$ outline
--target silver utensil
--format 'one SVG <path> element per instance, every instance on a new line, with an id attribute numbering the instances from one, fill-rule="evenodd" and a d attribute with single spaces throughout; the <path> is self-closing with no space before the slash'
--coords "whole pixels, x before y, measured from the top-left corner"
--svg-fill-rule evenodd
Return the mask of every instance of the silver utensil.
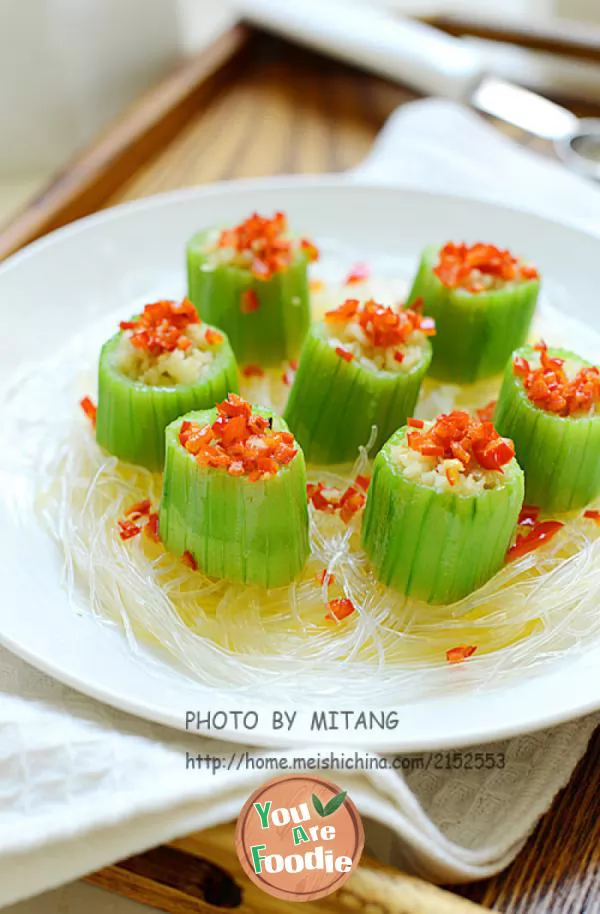
<path id="1" fill-rule="evenodd" d="M 572 112 L 537 94 L 488 72 L 485 60 L 479 52 L 461 39 L 447 35 L 429 25 L 395 16 L 383 10 L 338 0 L 286 0 L 237 0 L 237 8 L 244 18 L 299 42 L 392 79 L 396 79 L 425 94 L 448 97 L 513 125 L 535 136 L 552 141 L 557 154 L 570 169 L 600 181 L 600 118 L 579 119 Z"/>

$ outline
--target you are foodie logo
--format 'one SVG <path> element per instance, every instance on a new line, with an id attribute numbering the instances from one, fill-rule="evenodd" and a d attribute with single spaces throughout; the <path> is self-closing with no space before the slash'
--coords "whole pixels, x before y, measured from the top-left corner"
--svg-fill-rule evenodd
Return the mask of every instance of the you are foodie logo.
<path id="1" fill-rule="evenodd" d="M 265 892 L 284 900 L 309 901 L 329 895 L 345 883 L 359 862 L 364 843 L 364 831 L 358 811 L 348 795 L 334 784 L 319 777 L 292 775 L 273 779 L 254 792 L 245 804 L 238 821 L 236 832 L 236 849 L 242 866 L 248 877 Z"/>

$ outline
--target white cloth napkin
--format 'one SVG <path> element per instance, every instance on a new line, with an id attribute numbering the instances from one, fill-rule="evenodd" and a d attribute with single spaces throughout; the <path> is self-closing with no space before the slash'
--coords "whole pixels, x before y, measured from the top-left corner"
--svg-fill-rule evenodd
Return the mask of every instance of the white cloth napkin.
<path id="1" fill-rule="evenodd" d="M 470 110 L 445 100 L 432 98 L 402 106 L 390 117 L 366 159 L 354 172 L 355 176 L 381 183 L 393 182 L 411 188 L 476 197 L 532 211 L 549 218 L 566 222 L 600 233 L 600 187 L 571 172 L 558 162 L 518 146 Z"/>
<path id="2" fill-rule="evenodd" d="M 0 906 L 64 883 L 111 862 L 176 837 L 234 818 L 253 787 L 265 781 L 262 771 L 215 775 L 185 769 L 185 752 L 227 755 L 235 748 L 211 740 L 188 737 L 133 718 L 91 700 L 46 677 L 5 651 L 0 649 Z M 336 773 L 335 780 L 349 789 L 360 810 L 370 822 L 368 833 L 372 846 L 387 860 L 439 881 L 456 882 L 482 878 L 501 870 L 513 859 L 532 828 L 570 776 L 600 718 L 594 716 L 551 730 L 486 747 L 487 751 L 506 753 L 506 768 L 489 771 L 413 771 L 404 775 L 380 771 L 350 776 Z M 600 231 L 600 192 L 562 169 L 514 146 L 472 114 L 448 102 L 431 100 L 408 105 L 393 116 L 366 162 L 348 179 L 393 180 L 406 186 L 445 190 L 514 202 L 536 211 L 574 220 Z M 294 757 L 303 753 L 295 749 L 281 754 Z"/>

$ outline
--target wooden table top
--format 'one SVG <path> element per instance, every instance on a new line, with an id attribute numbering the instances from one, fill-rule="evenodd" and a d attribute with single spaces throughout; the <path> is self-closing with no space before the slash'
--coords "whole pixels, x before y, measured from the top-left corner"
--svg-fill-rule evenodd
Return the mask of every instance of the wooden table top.
<path id="1" fill-rule="evenodd" d="M 318 173 L 343 171 L 357 164 L 366 154 L 387 116 L 399 105 L 416 97 L 408 90 L 265 35 L 256 38 L 256 49 L 242 65 L 235 80 L 227 83 L 191 121 L 172 142 L 110 199 L 108 205 L 173 188 L 230 179 L 293 173 Z"/>
<path id="2" fill-rule="evenodd" d="M 186 113 L 186 122 L 149 155 L 144 154 L 145 164 L 131 175 L 122 174 L 117 191 L 109 194 L 94 191 L 89 208 L 122 202 L 166 190 L 227 179 L 288 173 L 340 172 L 357 164 L 366 154 L 389 113 L 415 97 L 411 91 L 265 35 L 252 36 L 251 49 L 236 61 L 235 77 L 215 82 L 208 96 L 193 95 L 194 110 Z M 501 876 L 460 890 L 467 898 L 509 914 L 600 914 L 600 732 L 596 737 L 570 786 L 561 794 L 516 861 Z M 54 194 L 63 191 L 60 182 L 34 204 L 37 210 Z M 68 219 L 81 212 L 66 208 Z M 68 173 L 59 179 L 68 184 Z"/>

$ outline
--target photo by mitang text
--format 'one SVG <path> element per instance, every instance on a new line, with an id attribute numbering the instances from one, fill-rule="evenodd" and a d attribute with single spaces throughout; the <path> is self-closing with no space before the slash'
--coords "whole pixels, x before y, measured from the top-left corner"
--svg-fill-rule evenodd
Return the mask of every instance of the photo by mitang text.
<path id="1" fill-rule="evenodd" d="M 245 731 L 249 733 L 259 727 L 269 726 L 274 732 L 280 731 L 289 732 L 293 731 L 299 720 L 297 711 L 287 711 L 275 710 L 271 712 L 247 710 L 192 711 L 185 712 L 185 727 L 187 731 L 219 732 L 224 730 Z M 393 710 L 361 710 L 321 709 L 311 711 L 308 723 L 311 732 L 351 731 L 376 731 L 385 732 L 397 730 L 399 723 L 398 713 Z"/>

